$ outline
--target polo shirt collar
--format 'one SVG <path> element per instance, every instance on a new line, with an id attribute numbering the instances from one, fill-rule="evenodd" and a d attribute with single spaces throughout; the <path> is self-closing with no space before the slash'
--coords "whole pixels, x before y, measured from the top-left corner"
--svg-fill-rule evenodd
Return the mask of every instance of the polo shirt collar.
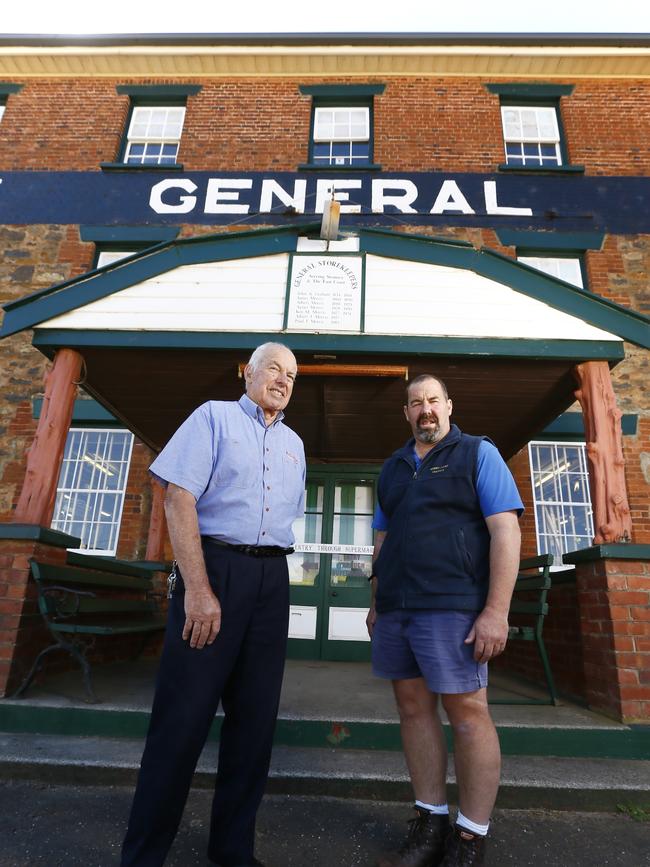
<path id="1" fill-rule="evenodd" d="M 265 427 L 267 426 L 262 408 L 251 399 L 249 397 L 245 392 L 239 400 L 239 403 L 244 412 L 252 418 L 262 423 Z M 272 424 L 274 424 L 280 421 L 284 418 L 284 413 L 280 410 Z"/>

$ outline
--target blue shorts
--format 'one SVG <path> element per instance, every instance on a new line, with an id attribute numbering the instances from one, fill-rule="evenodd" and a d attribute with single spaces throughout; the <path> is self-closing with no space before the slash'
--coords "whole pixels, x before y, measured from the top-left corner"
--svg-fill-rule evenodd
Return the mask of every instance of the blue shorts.
<path id="1" fill-rule="evenodd" d="M 487 686 L 487 663 L 478 663 L 473 658 L 474 644 L 463 644 L 477 616 L 477 612 L 422 609 L 406 609 L 378 614 L 372 637 L 372 672 L 379 677 L 395 680 L 423 677 L 432 692 L 442 694 L 455 694 L 475 691 Z"/>

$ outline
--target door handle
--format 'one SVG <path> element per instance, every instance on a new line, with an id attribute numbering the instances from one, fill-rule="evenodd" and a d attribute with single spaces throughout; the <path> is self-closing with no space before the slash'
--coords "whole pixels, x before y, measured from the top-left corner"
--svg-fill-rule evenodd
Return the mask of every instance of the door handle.
<path id="1" fill-rule="evenodd" d="M 334 591 L 336 590 L 332 591 L 331 590 L 330 596 L 335 597 L 339 596 L 338 595 L 338 591 Z"/>

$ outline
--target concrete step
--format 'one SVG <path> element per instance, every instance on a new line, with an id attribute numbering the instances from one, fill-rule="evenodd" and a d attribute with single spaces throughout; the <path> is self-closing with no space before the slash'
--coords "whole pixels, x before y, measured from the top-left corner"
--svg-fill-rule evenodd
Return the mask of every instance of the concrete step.
<path id="1" fill-rule="evenodd" d="M 619 759 L 588 759 L 524 756 L 504 756 L 502 782 L 497 803 L 498 807 L 598 810 L 609 810 L 620 804 L 646 804 L 650 802 L 650 761 Z M 323 795 L 379 801 L 394 800 L 408 801 L 413 797 L 402 752 L 383 750 L 359 750 L 335 748 L 303 748 L 278 745 L 274 748 L 268 792 L 301 795 Z M 143 739 L 0 733 L 0 777 L 4 779 L 27 779 L 48 782 L 95 785 L 134 785 L 143 747 Z M 217 744 L 209 742 L 201 756 L 194 779 L 196 788 L 212 788 L 217 758 Z M 451 802 L 456 798 L 455 776 L 452 757 L 448 775 Z"/>

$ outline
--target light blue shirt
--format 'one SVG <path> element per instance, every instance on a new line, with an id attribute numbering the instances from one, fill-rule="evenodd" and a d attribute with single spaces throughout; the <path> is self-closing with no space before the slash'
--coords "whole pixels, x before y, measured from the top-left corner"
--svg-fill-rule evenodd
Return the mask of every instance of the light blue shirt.
<path id="1" fill-rule="evenodd" d="M 200 533 L 233 544 L 289 547 L 295 542 L 291 524 L 303 515 L 306 469 L 303 442 L 293 431 L 282 423 L 283 412 L 267 428 L 262 409 L 245 394 L 239 401 L 210 401 L 198 407 L 178 429 L 150 467 L 150 472 L 164 485 L 172 483 L 189 491 L 195 496 Z"/>
<path id="2" fill-rule="evenodd" d="M 511 473 L 505 462 L 494 445 L 486 440 L 482 440 L 479 446 L 476 468 L 476 490 L 483 517 L 488 517 L 498 513 L 515 510 L 521 515 L 524 510 L 523 504 Z M 381 531 L 388 530 L 388 521 L 379 504 L 377 504 L 372 525 L 373 529 Z M 422 461 L 414 450 L 416 470 Z"/>

